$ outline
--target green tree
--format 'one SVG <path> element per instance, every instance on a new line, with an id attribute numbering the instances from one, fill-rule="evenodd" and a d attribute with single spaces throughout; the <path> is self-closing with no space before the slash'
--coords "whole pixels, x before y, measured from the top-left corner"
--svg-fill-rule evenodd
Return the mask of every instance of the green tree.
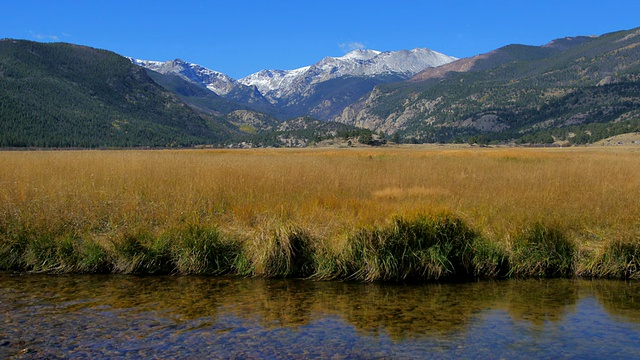
<path id="1" fill-rule="evenodd" d="M 365 132 L 367 133 L 362 133 L 358 138 L 358 142 L 362 144 L 370 144 L 372 141 L 372 136 L 370 132 Z"/>

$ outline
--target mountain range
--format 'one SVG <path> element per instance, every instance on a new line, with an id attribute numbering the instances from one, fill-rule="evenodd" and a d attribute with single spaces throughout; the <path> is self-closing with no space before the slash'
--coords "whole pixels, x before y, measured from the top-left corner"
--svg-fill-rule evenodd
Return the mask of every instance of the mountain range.
<path id="1" fill-rule="evenodd" d="M 640 28 L 596 36 L 579 36 L 556 39 L 543 46 L 508 45 L 485 54 L 459 59 L 426 49 L 393 51 L 357 50 L 340 57 L 326 57 L 315 64 L 291 70 L 264 70 L 237 80 L 226 75 L 179 59 L 161 62 L 126 58 L 109 51 L 62 43 L 43 43 L 8 39 L 0 40 L 0 146 L 76 147 L 175 146 L 242 143 L 266 146 L 301 146 L 333 136 L 349 137 L 374 132 L 398 142 L 451 142 L 584 143 L 625 132 L 640 131 Z"/>
<path id="2" fill-rule="evenodd" d="M 346 108 L 341 115 L 332 120 L 391 134 L 396 134 L 396 138 L 417 142 L 450 142 L 480 138 L 484 141 L 513 141 L 539 143 L 549 143 L 563 141 L 578 143 L 592 142 L 621 132 L 640 131 L 640 28 L 593 37 L 572 37 L 557 39 L 543 46 L 508 45 L 485 54 L 458 60 L 440 67 L 427 69 L 417 74 L 407 81 L 378 86 L 366 96 Z"/>
<path id="3" fill-rule="evenodd" d="M 187 81 L 204 87 L 220 97 L 238 105 L 241 108 L 250 108 L 270 115 L 282 119 L 286 118 L 281 111 L 271 104 L 255 87 L 247 86 L 232 78 L 222 73 L 208 69 L 196 64 L 189 63 L 179 59 L 162 62 L 158 61 L 141 60 L 128 58 L 135 64 L 158 73 L 168 76 L 176 76 Z"/>
<path id="4" fill-rule="evenodd" d="M 309 115 L 323 120 L 327 120 L 342 112 L 344 108 L 364 95 L 380 84 L 405 80 L 427 68 L 439 66 L 457 59 L 428 49 L 419 49 L 383 52 L 372 50 L 355 50 L 341 57 L 326 57 L 315 64 L 292 70 L 264 70 L 237 80 L 219 72 L 177 59 L 163 62 L 146 60 L 130 59 L 133 63 L 163 74 L 179 76 L 185 80 L 204 86 L 219 96 L 252 109 L 266 113 L 280 119 Z"/>

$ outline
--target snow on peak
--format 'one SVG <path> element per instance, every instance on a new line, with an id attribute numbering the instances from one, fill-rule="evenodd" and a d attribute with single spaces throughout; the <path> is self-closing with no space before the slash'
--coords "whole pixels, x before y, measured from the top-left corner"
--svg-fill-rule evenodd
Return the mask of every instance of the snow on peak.
<path id="1" fill-rule="evenodd" d="M 353 76 L 368 77 L 390 74 L 408 78 L 429 67 L 436 67 L 457 60 L 457 58 L 449 56 L 424 48 L 418 48 L 411 50 L 392 51 L 382 52 L 375 50 L 364 50 L 360 49 L 352 51 L 341 57 L 326 57 L 317 63 L 313 65 L 293 70 L 263 70 L 259 72 L 238 80 L 242 84 L 249 86 L 255 86 L 266 98 L 275 103 L 281 98 L 296 92 L 304 91 L 312 85 L 336 78 Z"/>
<path id="2" fill-rule="evenodd" d="M 248 86 L 255 86 L 261 94 L 274 104 L 286 97 L 298 93 L 309 91 L 315 84 L 341 77 L 373 77 L 383 75 L 393 75 L 402 78 L 408 78 L 429 67 L 436 67 L 458 59 L 424 48 L 419 48 L 411 50 L 389 51 L 384 52 L 361 49 L 354 50 L 340 57 L 326 57 L 315 64 L 291 70 L 262 70 L 236 81 L 225 74 L 205 68 L 199 65 L 186 62 L 179 59 L 162 62 L 146 60 L 130 59 L 134 64 L 165 74 L 175 74 L 186 80 L 202 85 L 219 95 L 223 96 L 228 94 L 237 87 Z"/>
<path id="3" fill-rule="evenodd" d="M 339 58 L 339 59 L 350 60 L 348 59 L 368 60 L 373 58 L 381 53 L 381 52 L 376 50 L 372 50 L 356 49 Z"/>
<path id="4" fill-rule="evenodd" d="M 134 64 L 143 67 L 156 71 L 155 69 L 156 69 L 160 68 L 163 63 L 164 62 L 159 61 L 145 60 L 136 59 L 129 57 L 128 59 Z"/>
<path id="5" fill-rule="evenodd" d="M 240 83 L 247 86 L 255 86 L 262 95 L 272 92 L 279 92 L 276 94 L 270 94 L 274 96 L 266 98 L 275 103 L 273 98 L 277 98 L 281 97 L 282 93 L 277 91 L 289 88 L 297 79 L 304 76 L 311 67 L 307 66 L 292 70 L 262 70 L 237 81 Z"/>
<path id="6" fill-rule="evenodd" d="M 218 95 L 226 95 L 237 86 L 237 81 L 226 75 L 220 72 L 208 69 L 199 65 L 186 62 L 180 59 L 170 60 L 164 62 L 158 61 L 133 59 L 128 58 L 135 64 L 163 74 L 174 74 L 188 81 L 205 86 Z"/>

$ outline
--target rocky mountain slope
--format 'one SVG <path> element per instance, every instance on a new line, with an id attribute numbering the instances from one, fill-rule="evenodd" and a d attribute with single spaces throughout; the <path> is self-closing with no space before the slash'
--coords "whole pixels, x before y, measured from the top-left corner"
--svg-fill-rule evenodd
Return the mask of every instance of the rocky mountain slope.
<path id="1" fill-rule="evenodd" d="M 455 58 L 426 49 L 415 49 L 390 52 L 382 52 L 371 50 L 356 50 L 342 57 L 326 57 L 316 64 L 292 70 L 264 70 L 241 79 L 235 80 L 219 72 L 207 69 L 199 65 L 185 62 L 179 59 L 165 62 L 131 59 L 133 63 L 166 75 L 175 75 L 193 83 L 203 86 L 222 97 L 248 108 L 266 113 L 277 118 L 284 119 L 307 115 L 326 120 L 341 112 L 345 107 L 370 91 L 377 85 L 407 79 L 426 68 L 437 66 L 456 60 Z"/>
<path id="2" fill-rule="evenodd" d="M 316 64 L 292 70 L 264 70 L 239 80 L 243 85 L 254 86 L 272 103 L 291 115 L 311 115 L 320 119 L 328 119 L 340 112 L 346 106 L 373 89 L 375 85 L 407 79 L 426 68 L 439 66 L 453 61 L 457 59 L 428 49 L 414 49 L 388 52 L 383 52 L 372 50 L 355 50 L 341 57 L 326 57 Z"/>
<path id="3" fill-rule="evenodd" d="M 247 86 L 224 74 L 213 70 L 208 69 L 196 64 L 186 62 L 179 59 L 162 62 L 128 58 L 135 64 L 164 75 L 169 76 L 175 76 L 187 81 L 201 86 L 209 90 L 220 97 L 234 103 L 240 108 L 248 108 L 265 113 L 280 118 L 286 117 L 279 109 L 274 106 L 253 86 Z M 224 109 L 215 109 L 219 111 Z"/>
<path id="4" fill-rule="evenodd" d="M 481 138 L 487 141 L 502 141 L 515 140 L 531 142 L 551 142 L 559 140 L 576 141 L 613 128 L 605 124 L 628 124 L 627 130 L 632 129 L 640 114 L 640 28 L 592 37 L 582 37 L 558 39 L 544 46 L 509 45 L 486 54 L 459 60 L 437 68 L 424 70 L 408 81 L 378 86 L 362 100 L 347 107 L 335 120 L 348 124 L 397 135 L 401 139 L 420 142 L 457 141 Z"/>
<path id="5" fill-rule="evenodd" d="M 365 77 L 394 76 L 408 78 L 427 68 L 437 66 L 451 62 L 457 59 L 426 49 L 415 49 L 410 51 L 405 50 L 392 52 L 383 52 L 372 50 L 355 50 L 341 57 L 326 57 L 316 64 L 293 70 L 264 70 L 239 80 L 242 84 L 256 86 L 261 93 L 272 102 L 276 103 L 292 96 L 298 96 L 309 91 L 312 85 L 338 78 L 347 77 Z"/>

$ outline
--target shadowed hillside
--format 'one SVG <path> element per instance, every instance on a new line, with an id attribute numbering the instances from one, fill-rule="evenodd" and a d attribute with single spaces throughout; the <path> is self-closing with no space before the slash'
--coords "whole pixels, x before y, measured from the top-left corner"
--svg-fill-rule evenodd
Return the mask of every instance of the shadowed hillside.
<path id="1" fill-rule="evenodd" d="M 229 138 L 230 132 L 223 124 L 205 120 L 173 94 L 165 90 L 151 79 L 143 69 L 132 64 L 125 58 L 111 52 L 87 47 L 61 43 L 46 44 L 26 41 L 2 40 L 0 46 L 0 146 L 71 147 L 188 146 L 196 144 L 217 142 Z"/>

